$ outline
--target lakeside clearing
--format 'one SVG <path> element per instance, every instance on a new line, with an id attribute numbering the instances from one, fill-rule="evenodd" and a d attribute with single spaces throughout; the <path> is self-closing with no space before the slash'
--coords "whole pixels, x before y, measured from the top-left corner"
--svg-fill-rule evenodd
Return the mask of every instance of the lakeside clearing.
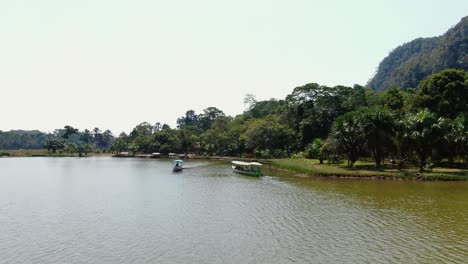
<path id="1" fill-rule="evenodd" d="M 312 159 L 272 159 L 272 166 L 306 175 L 329 177 L 351 178 L 374 179 L 398 179 L 419 180 L 438 181 L 436 180 L 463 181 L 468 180 L 468 170 L 460 168 L 448 168 L 436 167 L 430 172 L 425 172 L 418 175 L 418 168 L 413 166 L 408 166 L 401 170 L 396 169 L 396 166 L 385 165 L 378 169 L 373 162 L 361 161 L 357 161 L 353 168 L 346 166 L 346 162 L 344 161 L 338 164 L 320 164 L 318 160 Z"/>

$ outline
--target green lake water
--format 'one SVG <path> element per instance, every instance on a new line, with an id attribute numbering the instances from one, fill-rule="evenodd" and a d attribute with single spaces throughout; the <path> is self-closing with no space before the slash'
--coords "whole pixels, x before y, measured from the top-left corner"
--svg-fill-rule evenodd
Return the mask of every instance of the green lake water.
<path id="1" fill-rule="evenodd" d="M 410 181 L 301 178 L 265 166 L 264 171 L 265 177 L 259 178 L 232 173 L 229 163 L 212 161 L 187 161 L 183 172 L 172 172 L 170 160 L 158 159 L 125 159 L 101 157 L 93 158 L 0 158 L 0 263 L 468 263 L 468 182 L 416 182 Z"/>

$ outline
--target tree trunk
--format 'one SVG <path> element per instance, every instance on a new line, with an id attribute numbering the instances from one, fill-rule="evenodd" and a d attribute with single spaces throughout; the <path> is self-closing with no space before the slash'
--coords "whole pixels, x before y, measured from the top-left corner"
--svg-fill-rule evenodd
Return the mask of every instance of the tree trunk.
<path id="1" fill-rule="evenodd" d="M 378 152 L 377 148 L 374 148 L 373 153 L 375 161 L 377 167 L 380 167 L 381 163 L 381 160 L 379 154 L 379 150 Z"/>
<path id="2" fill-rule="evenodd" d="M 426 159 L 426 157 L 425 153 L 420 153 L 420 161 L 419 172 L 422 173 L 423 171 Z"/>

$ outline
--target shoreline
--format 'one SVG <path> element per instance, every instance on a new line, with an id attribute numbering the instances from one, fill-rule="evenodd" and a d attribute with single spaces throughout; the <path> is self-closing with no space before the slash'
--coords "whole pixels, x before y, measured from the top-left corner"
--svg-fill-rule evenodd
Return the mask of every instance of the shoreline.
<path id="1" fill-rule="evenodd" d="M 254 161 L 269 165 L 272 169 L 294 173 L 294 177 L 305 178 L 310 178 L 314 177 L 327 179 L 384 180 L 426 181 L 468 181 L 468 170 L 438 167 L 432 172 L 426 172 L 419 174 L 413 169 L 408 169 L 400 171 L 388 170 L 378 170 L 368 169 L 369 165 L 363 169 L 358 166 L 355 168 L 349 168 L 338 165 L 318 164 L 315 160 L 297 159 L 263 159 L 232 157 L 210 156 L 190 156 L 189 160 L 213 160 L 229 162 L 234 160 L 247 161 Z M 0 150 L 0 158 L 17 157 L 78 157 L 78 154 L 60 153 L 48 153 L 47 150 Z M 82 158 L 91 157 L 117 157 L 112 153 L 89 153 L 88 155 L 82 156 Z M 137 154 L 137 155 L 125 157 L 126 158 L 152 158 L 157 159 L 148 154 Z"/>
<path id="2" fill-rule="evenodd" d="M 311 160 L 279 160 L 277 159 L 272 161 L 272 166 L 276 169 L 288 171 L 296 174 L 297 177 L 307 178 L 308 177 L 315 177 L 333 179 L 350 179 L 373 180 L 394 180 L 417 181 L 468 181 L 468 170 L 437 167 L 431 172 L 425 172 L 420 174 L 414 169 L 408 169 L 400 171 L 373 170 L 367 169 L 349 168 L 338 165 L 316 164 Z M 309 163 L 307 164 L 296 165 L 300 162 Z M 283 163 L 293 163 L 292 165 Z"/>

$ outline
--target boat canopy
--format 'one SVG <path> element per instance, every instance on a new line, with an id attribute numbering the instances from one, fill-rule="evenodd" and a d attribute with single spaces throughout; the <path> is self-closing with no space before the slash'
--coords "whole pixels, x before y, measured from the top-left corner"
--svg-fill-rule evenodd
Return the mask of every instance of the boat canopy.
<path id="1" fill-rule="evenodd" d="M 242 166 L 262 166 L 262 164 L 257 162 L 247 162 L 237 161 L 233 161 L 231 162 L 235 165 Z"/>
<path id="2" fill-rule="evenodd" d="M 183 160 L 174 160 L 173 163 L 183 163 Z"/>

